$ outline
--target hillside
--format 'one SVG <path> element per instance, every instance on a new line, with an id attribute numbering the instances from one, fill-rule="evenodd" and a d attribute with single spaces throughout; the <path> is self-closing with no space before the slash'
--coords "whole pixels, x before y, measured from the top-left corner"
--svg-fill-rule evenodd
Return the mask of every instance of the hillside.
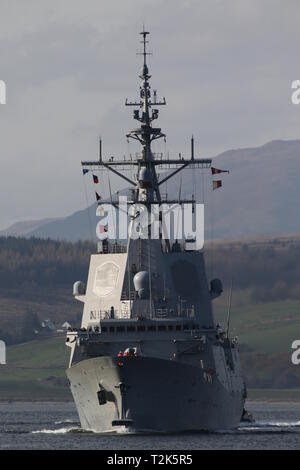
<path id="1" fill-rule="evenodd" d="M 273 141 L 260 147 L 249 149 L 231 150 L 219 155 L 215 161 L 221 167 L 230 170 L 229 178 L 224 178 L 223 192 L 216 192 L 215 213 L 216 227 L 215 234 L 216 238 L 224 238 L 267 235 L 268 236 L 295 234 L 300 232 L 300 219 L 299 174 L 300 140 L 293 141 Z"/>
<path id="2" fill-rule="evenodd" d="M 267 342 L 263 334 L 256 336 L 255 330 L 263 332 L 263 321 L 260 315 L 271 316 L 274 305 L 265 305 L 261 307 L 251 309 L 234 311 L 232 319 L 232 332 L 239 335 L 242 368 L 247 382 L 250 398 L 279 399 L 300 400 L 300 366 L 293 366 L 290 361 L 290 345 L 295 336 L 295 329 L 300 332 L 300 316 L 299 311 L 300 303 L 277 305 L 278 313 L 281 309 L 290 312 L 294 316 L 282 337 L 280 315 L 276 320 L 276 326 L 266 326 L 264 331 L 268 330 Z M 7 366 L 0 366 L 0 400 L 70 400 L 71 396 L 68 386 L 65 371 L 68 365 L 69 351 L 64 344 L 64 335 L 56 337 L 32 341 L 8 347 L 7 354 Z M 241 315 L 244 323 L 239 327 Z M 246 332 L 248 324 L 251 332 Z M 223 318 L 220 313 L 218 317 Z"/>
<path id="3" fill-rule="evenodd" d="M 9 347 L 7 351 L 7 365 L 0 366 L 0 400 L 27 400 L 31 401 L 56 400 L 67 400 L 71 399 L 71 394 L 68 388 L 67 379 L 65 373 L 68 363 L 68 352 L 64 342 L 64 338 L 62 337 L 29 342 L 14 346 Z"/>
<path id="4" fill-rule="evenodd" d="M 29 235 L 34 231 L 47 224 L 57 220 L 58 219 L 52 218 L 45 218 L 45 219 L 25 221 L 21 222 L 17 222 L 7 228 L 7 229 L 0 231 L 0 236 L 24 236 Z"/>
<path id="5" fill-rule="evenodd" d="M 75 281 L 80 279 L 86 282 L 90 255 L 95 251 L 95 244 L 79 242 L 75 243 L 10 237 L 0 239 L 0 335 L 10 344 L 33 338 L 33 330 L 39 330 L 38 324 L 49 317 L 58 327 L 66 321 L 79 326 L 82 306 L 72 298 L 72 286 Z M 258 305 L 260 309 L 266 304 L 273 305 L 290 301 L 296 303 L 300 301 L 300 265 L 298 261 L 300 253 L 300 239 L 279 238 L 268 240 L 254 240 L 242 243 L 216 243 L 208 247 L 205 253 L 208 280 L 218 276 L 224 284 L 224 294 L 215 303 L 216 311 L 226 311 L 226 304 L 231 275 L 234 281 L 233 311 L 246 311 L 249 307 L 253 312 L 253 306 Z M 289 322 L 293 324 L 297 310 L 292 316 L 278 308 L 279 320 L 285 325 Z M 274 324 L 276 309 L 269 320 Z M 32 336 L 28 326 L 29 321 L 32 325 Z M 262 311 L 262 317 L 267 321 L 266 313 Z"/>
<path id="6" fill-rule="evenodd" d="M 8 365 L 1 368 L 0 387 L 0 397 L 17 396 L 36 397 L 53 399 L 68 397 L 64 372 L 67 362 L 67 354 L 62 336 L 57 338 L 53 334 L 43 335 L 40 327 L 43 320 L 50 319 L 58 330 L 65 320 L 79 327 L 83 305 L 72 298 L 72 283 L 78 279 L 86 280 L 90 253 L 95 251 L 92 243 L 73 243 L 12 237 L 0 239 L 0 337 L 8 343 Z M 239 337 L 242 365 L 250 389 L 265 390 L 292 390 L 300 388 L 300 367 L 291 364 L 291 345 L 293 340 L 300 339 L 300 238 L 280 238 L 249 240 L 245 242 L 216 243 L 209 246 L 205 254 L 208 278 L 221 277 L 225 289 L 222 296 L 214 301 L 214 311 L 217 322 L 226 326 L 228 297 L 228 286 L 233 275 L 234 285 L 230 331 L 231 335 Z"/>

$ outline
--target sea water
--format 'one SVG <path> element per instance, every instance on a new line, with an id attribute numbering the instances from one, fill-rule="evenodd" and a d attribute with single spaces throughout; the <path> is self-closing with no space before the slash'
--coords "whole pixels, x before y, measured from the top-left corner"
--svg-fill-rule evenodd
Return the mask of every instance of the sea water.
<path id="1" fill-rule="evenodd" d="M 211 449 L 300 449 L 300 403 L 283 403 L 253 402 L 247 404 L 247 408 L 254 416 L 256 422 L 242 424 L 238 429 L 230 431 L 219 430 L 213 433 L 199 432 L 160 435 L 152 434 L 137 435 L 130 433 L 122 433 L 98 434 L 81 430 L 76 408 L 73 403 L 50 403 L 0 402 L 0 449 L 80 449 L 129 450 L 133 449 L 156 450 L 172 449 L 176 450 Z"/>

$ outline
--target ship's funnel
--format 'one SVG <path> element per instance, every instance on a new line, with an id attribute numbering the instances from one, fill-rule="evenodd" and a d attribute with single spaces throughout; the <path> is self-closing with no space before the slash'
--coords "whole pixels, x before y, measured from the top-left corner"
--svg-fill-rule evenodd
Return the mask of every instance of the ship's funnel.
<path id="1" fill-rule="evenodd" d="M 134 275 L 133 281 L 135 289 L 138 293 L 140 299 L 145 299 L 149 298 L 149 273 L 146 271 L 140 271 Z"/>

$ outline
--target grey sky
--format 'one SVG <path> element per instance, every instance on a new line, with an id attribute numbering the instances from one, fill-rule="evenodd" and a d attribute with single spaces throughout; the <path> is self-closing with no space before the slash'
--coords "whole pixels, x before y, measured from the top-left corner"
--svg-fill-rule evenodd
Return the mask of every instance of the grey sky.
<path id="1" fill-rule="evenodd" d="M 153 87 L 162 96 L 166 96 L 168 106 L 161 109 L 159 124 L 167 134 L 167 149 L 172 153 L 188 152 L 190 135 L 194 133 L 198 156 L 213 156 L 225 149 L 260 145 L 272 139 L 296 139 L 300 137 L 300 107 L 291 104 L 291 81 L 300 78 L 299 47 L 300 2 L 296 0 L 130 0 L 126 1 L 78 0 L 0 0 L 0 78 L 7 84 L 7 105 L 0 105 L 0 151 L 1 173 L 0 198 L 0 229 L 18 220 L 66 215 L 85 206 L 80 159 L 97 159 L 99 134 L 103 136 L 103 151 L 105 155 L 124 155 L 129 149 L 124 135 L 134 124 L 130 111 L 124 107 L 125 98 L 136 98 L 138 89 L 138 73 L 142 61 L 135 54 L 139 47 L 137 34 L 144 23 L 151 33 L 150 48 L 153 54 L 149 61 Z M 90 204 L 92 200 L 92 182 L 87 179 Z M 130 150 L 135 152 L 135 146 L 131 144 Z"/>

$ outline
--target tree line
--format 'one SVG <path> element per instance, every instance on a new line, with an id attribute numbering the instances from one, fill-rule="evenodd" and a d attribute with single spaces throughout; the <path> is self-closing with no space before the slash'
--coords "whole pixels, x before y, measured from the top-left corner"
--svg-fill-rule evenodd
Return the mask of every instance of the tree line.
<path id="1" fill-rule="evenodd" d="M 90 254 L 96 250 L 94 244 L 86 242 L 79 242 L 75 243 L 46 239 L 6 237 L 0 237 L 0 288 L 53 287 L 59 286 L 62 287 L 69 286 L 77 279 L 87 277 Z"/>
<path id="2" fill-rule="evenodd" d="M 209 275 L 213 264 L 213 277 L 218 277 L 222 280 L 224 285 L 228 285 L 232 275 L 234 280 L 235 289 L 251 289 L 252 301 L 269 301 L 289 299 L 300 299 L 300 241 L 283 242 L 271 240 L 265 243 L 217 244 L 207 249 L 205 253 L 207 271 Z M 73 243 L 48 239 L 5 237 L 0 237 L 0 289 L 21 289 L 43 287 L 70 287 L 76 279 L 87 279 L 90 255 L 96 251 L 95 243 L 87 242 L 79 242 Z"/>

